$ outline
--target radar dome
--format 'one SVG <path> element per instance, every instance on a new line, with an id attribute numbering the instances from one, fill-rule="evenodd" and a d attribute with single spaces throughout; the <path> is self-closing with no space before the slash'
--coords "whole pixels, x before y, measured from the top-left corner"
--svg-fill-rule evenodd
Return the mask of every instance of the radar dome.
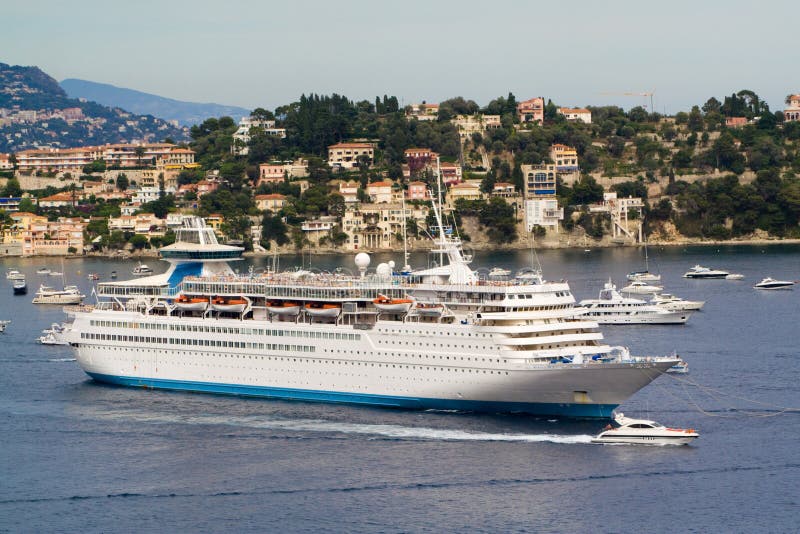
<path id="1" fill-rule="evenodd" d="M 371 261 L 370 257 L 367 253 L 361 252 L 355 256 L 355 264 L 358 268 L 362 270 L 366 269 L 369 265 Z"/>
<path id="2" fill-rule="evenodd" d="M 391 277 L 392 272 L 392 268 L 386 263 L 380 263 L 376 268 L 376 273 L 379 277 L 383 278 L 387 278 Z"/>
<path id="3" fill-rule="evenodd" d="M 388 263 L 388 266 L 392 269 L 394 269 L 395 265 L 396 265 L 394 261 L 392 260 L 391 259 Z"/>

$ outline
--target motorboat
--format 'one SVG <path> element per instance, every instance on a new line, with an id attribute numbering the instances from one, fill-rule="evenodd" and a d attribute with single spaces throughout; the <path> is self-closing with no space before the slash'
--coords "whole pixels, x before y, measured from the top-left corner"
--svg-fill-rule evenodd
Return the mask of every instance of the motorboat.
<path id="1" fill-rule="evenodd" d="M 298 303 L 286 301 L 281 302 L 270 302 L 267 308 L 268 312 L 276 315 L 283 316 L 283 315 L 290 316 L 297 316 L 300 312 L 301 307 Z"/>
<path id="2" fill-rule="evenodd" d="M 49 332 L 45 333 L 36 340 L 39 343 L 45 345 L 68 345 L 69 343 L 63 335 L 63 331 L 61 332 L 47 331 Z"/>
<path id="3" fill-rule="evenodd" d="M 248 305 L 248 300 L 241 298 L 230 298 L 216 297 L 211 300 L 211 305 L 212 309 L 219 312 L 238 313 L 244 312 Z"/>
<path id="4" fill-rule="evenodd" d="M 730 275 L 728 271 L 712 269 L 698 265 L 697 264 L 683 275 L 684 278 L 697 279 L 724 279 Z"/>
<path id="5" fill-rule="evenodd" d="M 500 278 L 507 277 L 511 275 L 511 270 L 505 269 L 498 267 L 494 267 L 489 271 L 488 276 L 491 278 Z"/>
<path id="6" fill-rule="evenodd" d="M 195 298 L 184 295 L 180 295 L 174 302 L 176 308 L 185 311 L 204 311 L 207 309 L 209 302 L 208 298 Z"/>
<path id="7" fill-rule="evenodd" d="M 111 279 L 116 279 L 117 277 L 117 272 L 114 270 L 115 271 L 111 271 L 110 276 Z"/>
<path id="8" fill-rule="evenodd" d="M 4 332 L 6 328 L 11 322 L 10 320 L 0 320 L 0 333 L 2 333 Z"/>
<path id="9" fill-rule="evenodd" d="M 153 274 L 153 270 L 147 265 L 140 262 L 137 266 L 133 268 L 132 273 L 135 276 L 145 276 Z"/>
<path id="10" fill-rule="evenodd" d="M 397 298 L 393 299 L 382 294 L 379 294 L 377 298 L 373 300 L 374 307 L 383 312 L 396 313 L 404 313 L 408 311 L 414 302 L 412 299 L 402 298 Z"/>
<path id="11" fill-rule="evenodd" d="M 689 301 L 668 293 L 654 294 L 649 303 L 662 307 L 663 309 L 675 311 L 697 311 L 701 310 L 705 303 L 705 301 Z"/>
<path id="12" fill-rule="evenodd" d="M 667 373 L 680 374 L 686 374 L 689 372 L 689 368 L 688 364 L 684 361 L 680 361 L 666 370 Z"/>
<path id="13" fill-rule="evenodd" d="M 309 316 L 316 317 L 324 317 L 333 318 L 338 317 L 341 312 L 341 307 L 339 304 L 323 303 L 316 303 L 312 302 L 305 305 L 305 311 Z"/>
<path id="14" fill-rule="evenodd" d="M 47 274 L 50 276 L 54 276 L 52 277 L 59 276 L 63 276 L 63 273 L 58 271 L 51 271 Z"/>
<path id="15" fill-rule="evenodd" d="M 100 277 L 98 273 L 90 273 L 87 275 L 87 279 L 90 280 L 95 281 L 100 279 Z"/>
<path id="16" fill-rule="evenodd" d="M 664 288 L 662 286 L 654 285 L 649 284 L 641 280 L 634 280 L 629 284 L 621 289 L 621 293 L 642 294 L 653 294 L 661 292 Z"/>
<path id="17" fill-rule="evenodd" d="M 633 271 L 635 272 L 627 273 L 626 278 L 630 281 L 657 282 L 661 280 L 661 275 L 659 274 L 650 273 L 649 271 Z"/>
<path id="18" fill-rule="evenodd" d="M 58 290 L 49 286 L 42 284 L 36 294 L 32 302 L 35 304 L 52 304 L 65 305 L 80 304 L 85 296 L 81 293 L 77 286 L 72 285 L 66 286 L 62 290 Z"/>
<path id="19" fill-rule="evenodd" d="M 598 299 L 583 299 L 579 304 L 583 313 L 579 315 L 600 324 L 685 324 L 691 316 L 692 311 L 671 311 L 639 299 L 624 297 L 616 290 L 616 286 L 612 282 L 607 282 L 599 293 Z"/>
<path id="20" fill-rule="evenodd" d="M 6 274 L 6 279 L 11 280 L 25 280 L 25 274 L 20 272 L 20 271 L 12 269 L 9 269 Z"/>
<path id="21" fill-rule="evenodd" d="M 741 280 L 745 278 L 744 274 L 732 273 L 725 276 L 725 279 L 730 280 Z"/>
<path id="22" fill-rule="evenodd" d="M 13 295 L 22 295 L 27 294 L 27 283 L 24 277 L 20 279 L 14 279 L 12 284 L 13 290 Z"/>
<path id="23" fill-rule="evenodd" d="M 42 267 L 37 270 L 37 274 L 44 275 L 50 274 L 50 269 L 46 267 Z"/>
<path id="24" fill-rule="evenodd" d="M 777 280 L 770 277 L 766 277 L 761 281 L 753 286 L 756 289 L 768 290 L 785 289 L 791 290 L 796 283 L 793 281 Z"/>
<path id="25" fill-rule="evenodd" d="M 592 443 L 609 444 L 665 445 L 686 445 L 699 437 L 699 433 L 693 429 L 668 428 L 657 422 L 649 420 L 629 418 L 620 413 L 615 415 L 612 424 L 607 425 L 602 432 L 592 439 Z"/>

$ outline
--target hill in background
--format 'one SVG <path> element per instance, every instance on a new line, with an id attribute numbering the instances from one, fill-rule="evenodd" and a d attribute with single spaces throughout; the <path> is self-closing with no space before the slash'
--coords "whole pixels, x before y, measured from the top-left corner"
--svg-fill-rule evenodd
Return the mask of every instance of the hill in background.
<path id="1" fill-rule="evenodd" d="M 70 98 L 57 81 L 37 67 L 29 66 L 16 66 L 0 63 L 0 153 L 43 147 L 64 148 L 112 143 L 155 142 L 170 139 L 177 142 L 189 140 L 187 127 L 178 127 L 160 118 L 132 113 L 118 107 L 111 108 L 97 103 Z"/>
<path id="2" fill-rule="evenodd" d="M 66 79 L 59 83 L 70 97 L 86 99 L 103 105 L 122 108 L 135 113 L 152 115 L 168 121 L 175 121 L 184 126 L 190 126 L 202 123 L 206 118 L 213 117 L 229 116 L 237 120 L 242 117 L 249 115 L 250 111 L 244 108 L 210 103 L 198 103 L 182 101 L 163 97 L 135 90 L 79 79 Z"/>

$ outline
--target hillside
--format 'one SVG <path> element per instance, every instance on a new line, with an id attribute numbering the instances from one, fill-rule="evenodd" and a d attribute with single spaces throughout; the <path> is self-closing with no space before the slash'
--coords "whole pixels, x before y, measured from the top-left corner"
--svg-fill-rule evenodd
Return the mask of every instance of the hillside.
<path id="1" fill-rule="evenodd" d="M 208 117 L 230 116 L 237 120 L 241 117 L 248 116 L 250 111 L 244 108 L 213 103 L 199 103 L 182 101 L 130 89 L 117 87 L 112 85 L 77 79 L 66 79 L 60 82 L 61 86 L 71 98 L 80 98 L 99 103 L 103 105 L 122 108 L 138 114 L 146 114 L 170 121 L 175 121 L 184 126 L 191 126 L 200 123 Z"/>
<path id="2" fill-rule="evenodd" d="M 119 108 L 110 108 L 94 102 L 87 102 L 69 97 L 58 82 L 37 67 L 16 66 L 0 63 L 0 152 L 15 152 L 26 149 L 45 146 L 54 147 L 68 147 L 114 143 L 159 141 L 170 138 L 176 141 L 188 140 L 188 130 L 176 127 L 164 120 L 150 115 L 134 114 Z"/>

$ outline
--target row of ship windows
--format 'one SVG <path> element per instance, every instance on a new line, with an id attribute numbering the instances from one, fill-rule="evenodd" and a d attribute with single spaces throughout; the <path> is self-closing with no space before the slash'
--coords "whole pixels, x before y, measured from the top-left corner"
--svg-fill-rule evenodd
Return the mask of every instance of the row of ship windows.
<path id="1" fill-rule="evenodd" d="M 538 297 L 538 295 L 530 294 L 508 294 L 507 297 L 509 299 L 533 299 Z M 569 296 L 569 292 L 563 291 L 559 291 L 555 292 L 555 297 L 564 297 Z"/>
<path id="2" fill-rule="evenodd" d="M 300 352 L 315 352 L 316 347 L 312 346 L 234 341 L 199 339 L 167 338 L 144 336 L 134 336 L 111 334 L 97 334 L 85 332 L 81 334 L 81 339 L 93 340 L 148 343 L 213 347 L 238 348 L 269 350 L 278 350 Z"/>
<path id="3" fill-rule="evenodd" d="M 225 327 L 219 326 L 196 325 L 153 323 L 145 323 L 121 321 L 91 320 L 89 325 L 94 326 L 116 328 L 124 328 L 192 332 L 218 333 L 239 335 L 243 334 L 250 335 L 258 335 L 313 338 L 320 339 L 352 340 L 357 341 L 361 339 L 361 334 L 306 331 L 298 330 L 288 330 Z"/>
<path id="4" fill-rule="evenodd" d="M 401 341 L 397 342 L 391 341 L 387 341 L 378 339 L 376 344 L 397 345 L 406 345 L 417 346 L 416 342 Z M 493 349 L 489 347 L 479 346 L 471 346 L 453 344 L 452 348 L 470 349 L 487 350 L 499 350 L 499 348 L 495 348 Z M 451 348 L 450 344 L 425 343 L 419 342 L 420 346 L 428 347 Z"/>
<path id="5" fill-rule="evenodd" d="M 379 328 L 376 332 L 383 333 L 401 334 L 408 335 L 412 335 L 416 334 L 421 335 L 442 335 L 441 333 L 437 333 L 433 334 L 431 332 L 423 331 L 408 330 L 396 329 L 381 329 Z M 468 332 L 467 333 L 461 332 L 447 332 L 443 334 L 449 336 L 451 335 L 456 336 L 461 336 L 472 337 L 473 334 Z M 487 337 L 487 335 L 483 333 L 475 333 L 475 337 Z M 490 333 L 488 337 L 492 337 Z"/>
<path id="6" fill-rule="evenodd" d="M 327 364 L 357 367 L 355 366 L 420 370 L 463 373 L 508 375 L 509 371 L 501 371 L 444 367 L 433 367 L 425 365 L 386 364 L 370 362 L 358 362 L 343 360 L 331 360 L 269 356 L 249 355 L 220 354 L 216 356 L 226 358 L 248 360 L 297 362 L 311 364 Z M 213 367 L 240 368 L 236 366 L 220 365 L 213 365 L 203 362 L 180 361 L 174 363 L 182 363 L 186 365 Z M 132 351 L 136 354 L 142 354 L 134 349 L 118 348 L 116 347 L 112 349 L 124 352 Z M 125 361 L 130 358 L 121 357 L 115 359 Z M 288 370 L 294 372 L 306 372 L 297 369 L 293 370 Z M 286 369 L 273 369 L 279 371 L 286 371 Z M 139 361 L 135 359 L 130 361 Z"/>
<path id="7" fill-rule="evenodd" d="M 426 354 L 384 353 L 389 356 L 418 358 L 447 360 L 451 360 L 451 356 L 434 355 Z M 362 351 L 344 350 L 337 350 L 331 349 L 330 353 L 340 353 L 361 355 Z M 474 362 L 495 362 L 499 363 L 502 359 L 484 358 L 479 358 L 475 357 Z M 459 357 L 452 356 L 453 361 L 459 360 Z M 471 357 L 466 357 L 466 361 L 473 361 Z M 460 360 L 464 361 L 465 357 L 461 356 Z M 367 351 L 364 351 L 362 355 L 367 355 Z M 503 363 L 507 363 L 507 359 L 503 359 Z M 324 352 L 328 352 L 328 349 L 324 349 Z"/>

